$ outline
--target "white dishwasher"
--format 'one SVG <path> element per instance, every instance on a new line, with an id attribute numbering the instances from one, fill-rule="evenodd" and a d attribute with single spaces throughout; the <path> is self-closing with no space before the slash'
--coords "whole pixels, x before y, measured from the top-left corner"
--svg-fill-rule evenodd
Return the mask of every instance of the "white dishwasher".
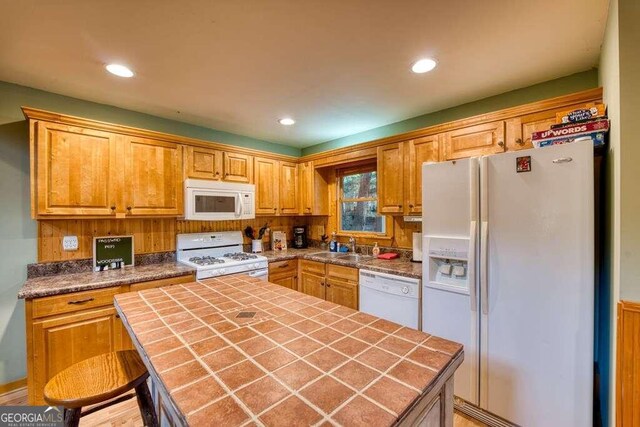
<path id="1" fill-rule="evenodd" d="M 360 311 L 419 330 L 419 321 L 420 305 L 419 296 L 421 280 L 412 278 L 365 270 L 361 269 L 359 273 L 359 307 Z"/>

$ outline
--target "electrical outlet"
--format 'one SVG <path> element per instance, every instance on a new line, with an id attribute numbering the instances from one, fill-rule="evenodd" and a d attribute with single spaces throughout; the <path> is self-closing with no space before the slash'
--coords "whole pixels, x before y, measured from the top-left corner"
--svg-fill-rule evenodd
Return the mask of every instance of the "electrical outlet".
<path id="1" fill-rule="evenodd" d="M 63 250 L 66 251 L 73 251 L 78 250 L 78 240 L 77 236 L 64 236 L 63 239 Z"/>

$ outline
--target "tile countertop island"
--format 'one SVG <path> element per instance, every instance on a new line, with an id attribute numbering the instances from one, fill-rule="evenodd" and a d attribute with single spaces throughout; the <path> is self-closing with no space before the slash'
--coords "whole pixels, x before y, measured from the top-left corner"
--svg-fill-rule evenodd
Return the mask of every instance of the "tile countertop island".
<path id="1" fill-rule="evenodd" d="M 150 372 L 154 397 L 161 418 L 177 425 L 406 425 L 451 426 L 453 417 L 453 374 L 464 358 L 461 345 L 267 282 L 241 275 L 201 281 L 116 295 L 115 305 L 136 347 Z"/>

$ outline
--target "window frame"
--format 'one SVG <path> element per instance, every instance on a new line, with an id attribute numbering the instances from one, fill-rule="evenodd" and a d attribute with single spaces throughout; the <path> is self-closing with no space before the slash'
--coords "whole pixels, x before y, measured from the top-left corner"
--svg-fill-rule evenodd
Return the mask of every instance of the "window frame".
<path id="1" fill-rule="evenodd" d="M 377 163 L 372 163 L 353 167 L 342 168 L 336 169 L 336 186 L 337 192 L 336 196 L 337 236 L 352 236 L 379 238 L 391 238 L 392 232 L 392 222 L 390 216 L 381 214 L 377 210 L 377 215 L 382 216 L 384 223 L 384 232 L 361 231 L 342 230 L 342 202 L 375 201 L 379 202 L 379 178 L 377 182 L 376 197 L 350 198 L 343 199 L 342 178 L 345 176 L 371 172 L 377 172 Z"/>

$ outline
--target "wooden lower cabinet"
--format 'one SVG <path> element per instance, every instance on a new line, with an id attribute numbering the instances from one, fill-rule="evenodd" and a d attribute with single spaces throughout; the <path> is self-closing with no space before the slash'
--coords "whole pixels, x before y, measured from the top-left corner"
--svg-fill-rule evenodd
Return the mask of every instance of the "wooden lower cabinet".
<path id="1" fill-rule="evenodd" d="M 298 290 L 298 263 L 296 259 L 292 260 L 288 260 L 275 262 L 269 264 L 269 282 L 283 286 L 294 290 Z"/>
<path id="2" fill-rule="evenodd" d="M 306 260 L 302 260 L 300 270 L 300 291 L 306 294 L 310 295 L 358 310 L 358 269 L 356 268 L 335 265 Z"/>
<path id="3" fill-rule="evenodd" d="M 350 283 L 337 280 L 328 279 L 326 282 L 326 293 L 325 300 L 354 309 L 358 309 L 358 284 Z"/>
<path id="4" fill-rule="evenodd" d="M 133 348 L 132 342 L 113 305 L 113 296 L 119 293 L 194 281 L 193 274 L 174 278 L 152 281 L 112 288 L 99 289 L 26 300 L 27 370 L 28 402 L 32 405 L 44 404 L 43 391 L 45 384 L 56 374 L 79 361 L 105 353 Z"/>

